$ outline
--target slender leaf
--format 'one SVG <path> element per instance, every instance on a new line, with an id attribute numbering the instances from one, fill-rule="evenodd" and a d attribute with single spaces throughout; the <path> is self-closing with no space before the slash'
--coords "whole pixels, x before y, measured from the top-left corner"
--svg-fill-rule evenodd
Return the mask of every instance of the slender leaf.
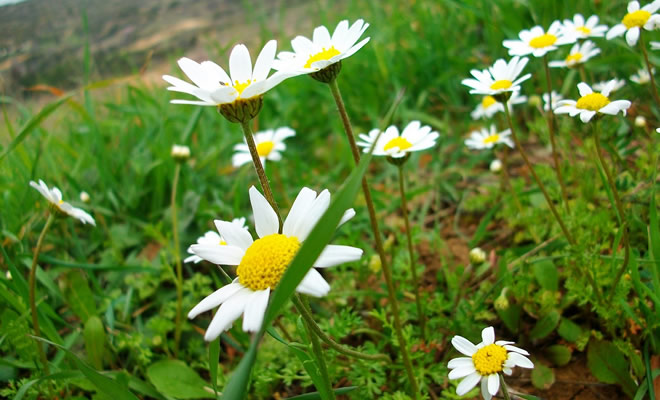
<path id="1" fill-rule="evenodd" d="M 214 391 L 216 398 L 218 395 L 217 380 L 218 366 L 220 350 L 220 337 L 216 340 L 212 341 L 209 345 L 209 378 L 211 381 Z"/>
<path id="2" fill-rule="evenodd" d="M 321 398 L 320 394 L 317 392 L 310 393 L 299 395 L 292 397 L 286 399 L 288 400 L 320 400 Z M 357 389 L 357 386 L 350 386 L 341 388 L 333 389 L 334 393 L 338 395 L 345 394 Z"/>

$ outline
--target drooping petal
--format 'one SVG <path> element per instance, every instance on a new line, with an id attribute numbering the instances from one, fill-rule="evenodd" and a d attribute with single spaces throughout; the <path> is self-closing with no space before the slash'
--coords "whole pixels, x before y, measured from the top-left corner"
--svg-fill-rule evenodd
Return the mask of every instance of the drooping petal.
<path id="1" fill-rule="evenodd" d="M 237 292 L 243 288 L 235 279 L 234 283 L 224 286 L 209 295 L 201 301 L 192 309 L 188 312 L 188 318 L 192 319 L 202 313 L 212 309 L 223 303 Z"/>
<path id="2" fill-rule="evenodd" d="M 311 268 L 307 273 L 301 282 L 296 289 L 297 292 L 305 294 L 316 297 L 321 297 L 326 296 L 330 289 L 329 285 L 317 270 Z"/>
<path id="3" fill-rule="evenodd" d="M 313 266 L 317 268 L 321 268 L 332 267 L 347 262 L 354 261 L 360 259 L 363 253 L 363 250 L 355 247 L 342 245 L 327 245 L 321 253 Z"/>
<path id="4" fill-rule="evenodd" d="M 204 337 L 205 341 L 211 341 L 215 339 L 223 332 L 229 329 L 235 320 L 239 318 L 247 305 L 247 301 L 252 291 L 246 288 L 241 289 L 223 303 L 217 311 L 208 327 Z"/>
<path id="5" fill-rule="evenodd" d="M 456 393 L 460 396 L 464 395 L 475 387 L 479 382 L 481 378 L 479 374 L 475 372 L 475 373 L 469 375 L 462 380 L 459 384 L 456 389 Z"/>
<path id="6" fill-rule="evenodd" d="M 250 332 L 258 331 L 261 327 L 268 302 L 270 292 L 270 288 L 266 288 L 265 290 L 257 291 L 253 292 L 248 299 L 248 301 L 244 311 L 243 322 L 243 331 Z"/>
<path id="7" fill-rule="evenodd" d="M 488 393 L 492 395 L 492 396 L 496 395 L 499 390 L 500 385 L 499 378 L 498 374 L 496 373 L 488 376 Z"/>

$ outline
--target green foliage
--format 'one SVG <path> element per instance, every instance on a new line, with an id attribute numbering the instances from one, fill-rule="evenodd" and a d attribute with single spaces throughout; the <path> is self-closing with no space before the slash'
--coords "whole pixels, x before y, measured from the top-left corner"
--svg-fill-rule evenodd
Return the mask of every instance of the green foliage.
<path id="1" fill-rule="evenodd" d="M 164 395 L 179 399 L 193 399 L 214 398 L 213 394 L 205 390 L 207 383 L 192 369 L 183 362 L 178 360 L 161 360 L 149 366 L 146 371 L 146 375 L 157 390 Z"/>

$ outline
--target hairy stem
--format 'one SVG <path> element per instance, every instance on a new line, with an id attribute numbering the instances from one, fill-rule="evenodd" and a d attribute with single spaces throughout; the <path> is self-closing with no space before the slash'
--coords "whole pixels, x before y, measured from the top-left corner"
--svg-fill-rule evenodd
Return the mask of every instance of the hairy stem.
<path id="1" fill-rule="evenodd" d="M 558 154 L 555 135 L 554 114 L 552 106 L 550 106 L 546 115 L 546 119 L 551 143 L 552 154 L 556 173 L 560 184 L 563 201 L 567 212 L 570 214 L 570 210 L 567 191 L 561 170 L 561 167 Z M 544 55 L 543 60 L 545 69 L 548 97 L 548 104 L 552 105 L 552 84 L 547 55 Z"/>
<path id="2" fill-rule="evenodd" d="M 276 203 L 266 174 L 255 144 L 251 127 L 249 121 L 241 123 L 244 134 L 244 136 L 248 146 L 256 172 L 258 176 L 265 197 L 277 215 L 279 222 L 279 230 L 281 231 L 283 222 L 278 207 Z"/>
<path id="3" fill-rule="evenodd" d="M 42 247 L 45 236 L 55 217 L 52 211 L 51 212 L 39 236 L 34 253 L 29 275 L 29 298 L 33 327 L 35 336 L 39 337 L 41 336 L 36 305 L 36 273 L 38 257 Z M 44 375 L 50 375 L 47 357 L 44 351 L 42 343 L 38 342 L 37 347 L 44 370 L 43 369 Z"/>
<path id="4" fill-rule="evenodd" d="M 401 206 L 405 224 L 409 257 L 409 261 L 412 280 L 412 285 L 414 289 L 415 298 L 420 326 L 422 340 L 426 343 L 426 335 L 425 330 L 426 320 L 420 294 L 420 287 L 414 261 L 414 251 L 407 204 L 405 189 L 405 179 L 403 171 L 403 165 L 398 165 L 399 179 L 399 188 L 401 200 Z"/>
<path id="5" fill-rule="evenodd" d="M 388 294 L 388 298 L 391 309 L 391 316 L 393 319 L 395 332 L 399 345 L 404 365 L 411 389 L 413 399 L 417 400 L 420 396 L 419 388 L 414 374 L 412 364 L 403 332 L 398 302 L 391 269 L 383 246 L 381 234 L 376 213 L 366 176 L 362 181 L 362 188 L 369 215 L 372 230 L 374 234 L 376 247 L 382 266 L 383 276 L 386 282 Z M 333 80 L 329 85 L 340 115 L 356 166 L 359 163 L 360 153 L 353 134 L 352 127 L 341 96 L 336 80 Z"/>
<path id="6" fill-rule="evenodd" d="M 334 391 L 332 389 L 332 383 L 330 379 L 324 355 L 317 334 L 310 325 L 315 325 L 313 319 L 309 319 L 303 318 L 303 321 L 307 331 L 308 331 L 308 335 L 312 343 L 312 348 L 320 374 L 325 383 L 325 388 L 318 388 L 319 390 L 324 389 L 324 390 L 329 399 L 335 399 Z M 306 298 L 296 296 L 296 306 L 301 314 L 308 309 L 308 303 Z"/>
<path id="7" fill-rule="evenodd" d="M 511 398 L 506 385 L 503 375 L 501 374 L 502 373 L 498 374 L 500 382 L 500 386 L 503 396 L 505 400 L 510 400 Z"/>
<path id="8" fill-rule="evenodd" d="M 174 249 L 173 251 L 175 259 L 176 279 L 176 297 L 177 295 L 175 322 L 175 333 L 174 354 L 177 358 L 180 344 L 182 325 L 182 287 L 183 283 L 182 270 L 182 265 L 180 253 L 180 246 L 178 232 L 177 205 L 176 203 L 177 191 L 181 168 L 181 163 L 177 161 L 175 168 L 174 176 L 172 185 L 171 200 L 171 208 Z"/>

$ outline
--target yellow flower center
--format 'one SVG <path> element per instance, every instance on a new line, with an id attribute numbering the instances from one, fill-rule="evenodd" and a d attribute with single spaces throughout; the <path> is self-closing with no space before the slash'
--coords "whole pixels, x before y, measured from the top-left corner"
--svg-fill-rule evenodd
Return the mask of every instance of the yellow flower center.
<path id="1" fill-rule="evenodd" d="M 576 108 L 581 109 L 585 109 L 591 111 L 597 111 L 609 104 L 610 100 L 605 96 L 599 93 L 591 93 L 578 99 L 576 104 Z"/>
<path id="2" fill-rule="evenodd" d="M 584 26 L 579 26 L 581 27 L 576 27 L 576 30 L 581 33 L 585 35 L 590 35 L 591 31 L 592 30 Z"/>
<path id="3" fill-rule="evenodd" d="M 58 205 L 60 205 L 64 203 L 65 202 L 61 199 L 58 201 Z"/>
<path id="4" fill-rule="evenodd" d="M 403 151 L 411 147 L 412 145 L 408 140 L 402 137 L 397 137 L 392 139 L 384 146 L 384 150 L 387 151 L 393 148 L 399 148 L 400 151 Z"/>
<path id="5" fill-rule="evenodd" d="M 542 48 L 546 47 L 551 46 L 556 42 L 558 38 L 555 35 L 547 33 L 530 40 L 529 45 L 534 48 Z"/>
<path id="6" fill-rule="evenodd" d="M 630 29 L 634 27 L 641 27 L 645 25 L 648 20 L 651 16 L 650 12 L 643 10 L 638 10 L 631 13 L 626 14 L 623 19 L 622 22 L 627 29 Z"/>
<path id="7" fill-rule="evenodd" d="M 220 240 L 219 245 L 227 245 L 227 242 L 224 240 Z"/>
<path id="8" fill-rule="evenodd" d="M 494 97 L 490 96 L 485 96 L 482 100 L 482 106 L 485 110 L 486 109 L 497 103 L 496 99 Z"/>
<path id="9" fill-rule="evenodd" d="M 239 95 L 239 97 L 246 88 L 252 83 L 254 83 L 254 81 L 248 80 L 246 82 L 240 83 L 236 80 L 234 86 L 233 84 L 234 89 L 238 91 Z"/>
<path id="10" fill-rule="evenodd" d="M 509 80 L 503 79 L 504 80 L 499 80 L 494 82 L 490 87 L 492 90 L 496 90 L 507 89 L 511 87 L 513 83 L 513 82 Z"/>
<path id="11" fill-rule="evenodd" d="M 482 376 L 486 376 L 503 371 L 503 366 L 508 357 L 507 351 L 504 347 L 494 344 L 490 344 L 480 349 L 474 354 L 471 356 L 476 370 Z"/>
<path id="12" fill-rule="evenodd" d="M 328 60 L 335 56 L 341 54 L 333 45 L 328 49 L 323 48 L 321 52 L 311 55 L 304 66 L 304 68 L 311 68 L 311 65 L 315 62 L 323 60 Z"/>
<path id="13" fill-rule="evenodd" d="M 581 53 L 577 52 L 578 53 L 570 54 L 566 57 L 565 61 L 567 65 L 571 65 L 577 63 L 581 60 L 583 56 Z"/>
<path id="14" fill-rule="evenodd" d="M 260 157 L 264 157 L 268 156 L 274 147 L 274 143 L 271 141 L 265 141 L 258 144 L 257 145 L 257 153 L 258 153 Z"/>
<path id="15" fill-rule="evenodd" d="M 247 249 L 236 271 L 239 281 L 242 285 L 255 291 L 262 290 L 269 288 L 274 289 L 279 282 L 281 277 L 300 247 L 300 243 L 296 237 L 288 237 L 282 234 L 271 234 L 255 241 Z"/>
<path id="16" fill-rule="evenodd" d="M 485 138 L 483 141 L 486 144 L 495 143 L 500 139 L 500 135 L 498 134 L 493 134 L 495 135 L 491 135 Z"/>

